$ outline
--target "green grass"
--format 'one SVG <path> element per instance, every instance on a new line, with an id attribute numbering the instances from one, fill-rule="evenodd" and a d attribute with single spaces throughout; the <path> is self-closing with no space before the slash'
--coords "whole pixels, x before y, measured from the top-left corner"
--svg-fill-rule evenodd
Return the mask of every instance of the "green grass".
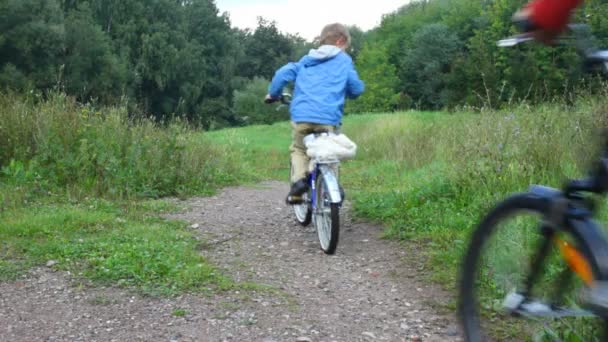
<path id="1" fill-rule="evenodd" d="M 603 113 L 608 104 L 603 101 L 581 100 L 575 107 L 552 104 L 531 108 L 523 105 L 503 111 L 486 111 L 479 113 L 428 113 L 414 112 L 386 114 L 353 115 L 345 117 L 343 131 L 359 145 L 356 160 L 343 163 L 341 177 L 349 198 L 353 201 L 354 213 L 361 218 L 373 220 L 385 225 L 387 238 L 411 241 L 422 246 L 433 271 L 430 277 L 450 288 L 455 286 L 461 256 L 468 241 L 469 235 L 480 219 L 492 206 L 512 192 L 525 191 L 531 183 L 559 187 L 566 177 L 582 176 L 597 149 L 597 130 L 606 120 Z M 216 132 L 204 135 L 212 142 L 240 150 L 241 161 L 264 178 L 287 179 L 287 165 L 290 127 L 286 124 L 276 124 L 271 126 L 256 126 Z"/>
<path id="2" fill-rule="evenodd" d="M 76 204 L 48 204 L 0 213 L 0 280 L 13 280 L 30 267 L 54 262 L 53 268 L 69 272 L 77 278 L 88 279 L 99 285 L 117 285 L 136 289 L 143 293 L 169 295 L 182 292 L 202 292 L 214 289 L 227 289 L 235 285 L 211 266 L 198 253 L 198 242 L 191 233 L 185 229 L 186 223 L 158 218 L 158 214 L 174 209 L 169 203 L 160 201 L 139 202 L 123 205 L 101 200 L 91 200 Z"/>
<path id="3" fill-rule="evenodd" d="M 270 125 L 261 125 L 227 129 L 200 134 L 195 140 L 211 142 L 219 148 L 230 152 L 225 155 L 228 164 L 239 164 L 238 180 L 242 182 L 252 182 L 267 179 L 287 180 L 289 171 L 289 147 L 291 140 L 291 128 L 287 121 Z"/>
<path id="4" fill-rule="evenodd" d="M 184 309 L 178 309 L 180 308 L 176 309 L 172 312 L 172 314 L 173 316 L 178 317 L 183 317 L 187 315 L 188 313 L 188 311 Z"/>
<path id="5" fill-rule="evenodd" d="M 162 126 L 144 119 L 132 120 L 122 108 L 97 109 L 80 105 L 62 95 L 55 95 L 44 101 L 10 95 L 0 96 L 0 118 L 4 123 L 0 129 L 0 164 L 0 279 L 14 279 L 34 265 L 43 265 L 50 259 L 58 262 L 54 267 L 101 284 L 119 284 L 152 293 L 173 293 L 231 287 L 230 281 L 220 275 L 199 256 L 197 240 L 178 223 L 159 219 L 156 213 L 165 209 L 163 202 L 141 202 L 147 197 L 207 195 L 219 187 L 239 183 L 251 183 L 266 179 L 288 180 L 291 127 L 287 122 L 200 133 L 179 122 Z M 509 110 L 474 113 L 404 113 L 353 115 L 345 117 L 343 131 L 359 145 L 357 159 L 343 163 L 341 177 L 356 216 L 385 225 L 387 238 L 409 241 L 421 245 L 431 267 L 430 277 L 451 288 L 455 284 L 460 259 L 470 234 L 482 215 L 498 201 L 514 191 L 525 191 L 529 184 L 537 183 L 559 187 L 565 178 L 582 175 L 598 144 L 590 139 L 608 122 L 605 114 L 608 102 L 601 100 L 582 100 L 573 107 L 551 104 L 531 109 L 523 105 Z M 255 290 L 255 284 L 240 284 Z"/>

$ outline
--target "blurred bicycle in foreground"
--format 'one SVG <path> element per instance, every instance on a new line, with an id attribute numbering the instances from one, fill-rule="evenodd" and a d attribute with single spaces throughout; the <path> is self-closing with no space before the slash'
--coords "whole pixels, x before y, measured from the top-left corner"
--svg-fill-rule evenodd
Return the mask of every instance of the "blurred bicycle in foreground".
<path id="1" fill-rule="evenodd" d="M 608 243 L 599 225 L 593 219 L 596 210 L 592 195 L 605 195 L 608 191 L 608 135 L 602 153 L 588 178 L 568 181 L 561 190 L 542 186 L 531 186 L 527 193 L 515 194 L 501 202 L 485 216 L 472 235 L 462 266 L 459 288 L 459 315 L 467 341 L 608 341 Z M 608 70 L 608 50 L 596 50 L 585 32 L 587 27 L 580 25 L 571 25 L 571 36 L 562 39 L 562 43 L 574 46 L 584 59 L 585 67 Z M 502 40 L 497 44 L 502 47 L 511 47 L 532 40 L 531 36 L 524 34 Z"/>

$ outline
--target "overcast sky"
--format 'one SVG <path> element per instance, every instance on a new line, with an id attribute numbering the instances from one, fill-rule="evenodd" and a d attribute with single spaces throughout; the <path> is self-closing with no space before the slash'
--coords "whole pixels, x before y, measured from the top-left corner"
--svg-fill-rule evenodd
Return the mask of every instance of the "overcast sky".
<path id="1" fill-rule="evenodd" d="M 324 25 L 331 23 L 338 22 L 350 25 L 357 25 L 365 31 L 379 25 L 382 15 L 392 12 L 408 2 L 408 0 L 375 0 L 371 1 L 341 0 L 215 0 L 216 4 L 221 13 L 228 12 L 233 26 L 244 28 L 255 28 L 257 24 L 256 17 L 261 16 L 267 19 L 276 21 L 279 30 L 286 33 L 297 33 L 304 38 L 311 40 L 319 34 Z"/>

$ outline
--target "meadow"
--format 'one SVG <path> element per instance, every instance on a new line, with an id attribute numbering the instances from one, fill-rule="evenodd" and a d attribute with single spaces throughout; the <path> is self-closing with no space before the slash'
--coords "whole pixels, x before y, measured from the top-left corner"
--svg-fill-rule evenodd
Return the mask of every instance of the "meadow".
<path id="1" fill-rule="evenodd" d="M 600 101 L 582 100 L 572 107 L 557 103 L 534 107 L 523 105 L 505 110 L 470 112 L 414 112 L 350 115 L 345 118 L 342 130 L 358 144 L 358 155 L 354 160 L 343 163 L 341 173 L 342 181 L 358 218 L 378 222 L 386 227 L 385 238 L 412 242 L 423 247 L 428 261 L 433 267 L 432 278 L 451 288 L 455 285 L 460 259 L 469 235 L 484 213 L 500 200 L 512 193 L 525 191 L 532 183 L 560 187 L 568 177 L 579 177 L 585 174 L 597 154 L 601 133 L 598 129 L 606 120 L 604 103 Z M 286 180 L 288 173 L 289 126 L 286 122 L 272 125 L 255 126 L 205 133 L 200 136 L 237 153 L 248 170 L 255 170 L 259 177 Z"/>
<path id="2" fill-rule="evenodd" d="M 267 179 L 287 180 L 290 128 L 288 122 L 202 132 L 176 119 L 170 123 L 157 123 L 145 118 L 133 118 L 121 107 L 96 109 L 59 94 L 44 99 L 6 94 L 0 97 L 0 131 L 2 166 L 0 181 L 0 279 L 13 279 L 33 266 L 56 260 L 56 267 L 101 283 L 117 283 L 151 292 L 171 293 L 231 287 L 230 280 L 223 277 L 196 252 L 200 244 L 182 223 L 161 219 L 160 214 L 177 210 L 174 198 L 208 195 L 224 186 L 255 183 Z M 453 289 L 457 277 L 459 261 L 470 233 L 482 215 L 498 201 L 513 192 L 524 191 L 531 183 L 559 187 L 566 178 L 583 175 L 597 154 L 599 130 L 606 122 L 607 103 L 602 100 L 582 99 L 574 105 L 548 104 L 532 108 L 524 104 L 504 110 L 441 112 L 412 112 L 350 115 L 345 118 L 342 130 L 358 144 L 358 155 L 354 160 L 343 163 L 341 178 L 358 219 L 374 221 L 386 227 L 384 237 L 417 244 L 431 267 L 430 279 Z"/>

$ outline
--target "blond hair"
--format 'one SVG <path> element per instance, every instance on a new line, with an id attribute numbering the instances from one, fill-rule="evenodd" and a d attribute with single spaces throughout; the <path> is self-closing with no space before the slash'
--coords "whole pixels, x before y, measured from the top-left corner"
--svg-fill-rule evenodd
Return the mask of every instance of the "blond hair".
<path id="1" fill-rule="evenodd" d="M 344 39 L 346 43 L 346 46 L 350 46 L 351 41 L 351 37 L 349 32 L 347 28 L 343 25 L 339 23 L 334 23 L 332 24 L 326 25 L 323 29 L 319 38 L 320 45 L 336 45 L 340 37 Z"/>

